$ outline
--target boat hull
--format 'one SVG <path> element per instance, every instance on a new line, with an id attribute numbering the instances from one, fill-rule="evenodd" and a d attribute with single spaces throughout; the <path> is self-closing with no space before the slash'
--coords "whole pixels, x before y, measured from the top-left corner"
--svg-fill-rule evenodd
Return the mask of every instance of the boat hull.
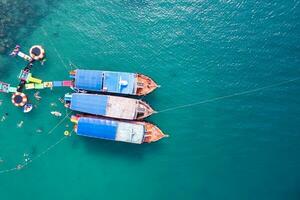
<path id="1" fill-rule="evenodd" d="M 79 136 L 83 136 L 101 139 L 117 141 L 138 144 L 155 142 L 166 136 L 154 125 L 146 122 L 142 122 L 126 121 L 116 120 L 91 116 L 85 116 L 77 115 L 71 117 L 71 121 L 75 123 L 74 130 Z M 149 127 L 151 126 L 151 132 Z M 158 132 L 153 133 L 157 130 Z"/>
<path id="2" fill-rule="evenodd" d="M 149 116 L 154 113 L 153 109 L 146 103 L 138 99 L 122 97 L 106 95 L 91 94 L 79 93 L 75 93 L 71 94 L 65 94 L 65 106 L 69 108 L 74 111 L 95 115 L 113 118 L 121 119 L 134 120 L 138 119 L 139 120 L 143 119 Z"/>

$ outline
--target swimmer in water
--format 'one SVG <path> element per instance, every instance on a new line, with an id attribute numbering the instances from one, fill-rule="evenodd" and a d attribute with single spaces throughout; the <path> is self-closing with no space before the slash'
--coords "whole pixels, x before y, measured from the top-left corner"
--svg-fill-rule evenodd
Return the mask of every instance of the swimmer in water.
<path id="1" fill-rule="evenodd" d="M 46 58 L 45 58 L 41 61 L 41 65 L 44 65 L 45 61 L 46 63 Z"/>
<path id="2" fill-rule="evenodd" d="M 58 106 L 56 105 L 58 104 L 54 103 L 49 104 L 53 107 Z"/>
<path id="3" fill-rule="evenodd" d="M 17 125 L 18 128 L 21 128 L 22 127 L 24 122 L 22 121 L 20 121 Z"/>
<path id="4" fill-rule="evenodd" d="M 63 98 L 59 98 L 59 101 L 62 103 L 64 103 L 64 99 Z"/>
<path id="5" fill-rule="evenodd" d="M 23 156 L 24 156 L 24 160 L 25 162 L 29 162 L 30 160 L 29 154 L 28 153 L 24 153 Z"/>
<path id="6" fill-rule="evenodd" d="M 18 164 L 16 167 L 17 170 L 20 170 L 24 167 L 20 164 Z"/>
<path id="7" fill-rule="evenodd" d="M 34 94 L 35 99 L 39 101 L 40 99 L 41 101 L 42 97 L 38 95 L 41 93 L 38 91 L 35 93 Z"/>
<path id="8" fill-rule="evenodd" d="M 57 117 L 61 117 L 62 115 L 60 112 L 56 111 L 51 111 L 51 114 Z"/>
<path id="9" fill-rule="evenodd" d="M 6 114 L 2 116 L 1 121 L 2 123 L 5 119 L 6 121 L 6 117 L 8 116 L 8 113 L 4 113 Z"/>
<path id="10" fill-rule="evenodd" d="M 37 133 L 42 133 L 44 131 L 40 128 L 39 128 L 37 129 L 36 130 Z"/>
<path id="11" fill-rule="evenodd" d="M 1 121 L 2 123 L 5 119 L 6 121 L 6 117 L 4 116 L 2 116 Z"/>

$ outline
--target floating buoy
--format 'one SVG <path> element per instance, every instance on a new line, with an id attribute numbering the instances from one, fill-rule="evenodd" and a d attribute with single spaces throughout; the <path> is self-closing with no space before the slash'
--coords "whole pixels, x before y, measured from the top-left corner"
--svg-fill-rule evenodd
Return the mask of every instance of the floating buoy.
<path id="1" fill-rule="evenodd" d="M 13 104 L 18 107 L 23 107 L 27 102 L 27 98 L 25 94 L 23 93 L 17 92 L 12 95 L 12 99 L 11 99 Z"/>
<path id="2" fill-rule="evenodd" d="M 70 136 L 70 132 L 66 130 L 65 132 L 64 130 L 64 135 L 66 136 Z"/>
<path id="3" fill-rule="evenodd" d="M 29 52 L 31 57 L 35 60 L 43 60 L 43 59 L 45 56 L 45 51 L 42 46 L 39 45 L 35 45 L 31 47 Z"/>

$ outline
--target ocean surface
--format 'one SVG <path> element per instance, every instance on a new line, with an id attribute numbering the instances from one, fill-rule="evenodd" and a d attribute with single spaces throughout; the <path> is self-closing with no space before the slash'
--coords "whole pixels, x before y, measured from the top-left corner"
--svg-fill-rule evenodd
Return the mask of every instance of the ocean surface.
<path id="1" fill-rule="evenodd" d="M 171 136 L 153 144 L 135 145 L 80 137 L 73 133 L 71 137 L 63 137 L 64 130 L 72 131 L 72 125 L 59 99 L 72 90 L 61 88 L 40 90 L 41 101 L 36 101 L 33 96 L 34 91 L 26 91 L 30 100 L 37 106 L 31 113 L 25 114 L 11 103 L 11 94 L 0 94 L 0 119 L 8 113 L 5 119 L 0 122 L 0 199 L 42 200 L 65 199 L 75 200 L 102 199 L 130 199 L 241 200 L 300 200 L 300 5 L 300 0 L 246 1 L 221 0 L 217 1 L 160 1 L 138 0 L 107 1 L 93 0 L 71 1 L 63 0 L 54 2 L 42 1 L 28 14 L 21 10 L 13 28 L 6 24 L 0 28 L 6 41 L 0 57 L 0 80 L 14 85 L 18 83 L 17 76 L 26 63 L 22 59 L 10 57 L 8 49 L 18 43 L 26 53 L 33 44 L 41 44 L 46 48 L 47 60 L 45 65 L 34 64 L 33 75 L 45 81 L 69 80 L 68 71 L 76 68 L 139 72 L 151 77 L 162 87 L 144 98 L 159 113 L 147 119 Z M 2 9 L 0 13 L 4 24 L 4 17 L 16 12 Z M 49 113 L 55 109 L 64 115 L 58 119 Z M 17 171 L 17 165 L 24 167 Z M 17 126 L 23 120 L 23 126 Z M 16 9 L 22 4 L 15 4 Z"/>

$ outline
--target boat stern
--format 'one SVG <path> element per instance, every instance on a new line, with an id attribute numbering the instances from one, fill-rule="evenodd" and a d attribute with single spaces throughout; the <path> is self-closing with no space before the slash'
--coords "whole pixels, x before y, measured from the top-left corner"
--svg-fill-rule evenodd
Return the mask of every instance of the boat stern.
<path id="1" fill-rule="evenodd" d="M 73 129 L 75 133 L 77 133 L 78 123 L 80 116 L 74 115 L 72 115 L 70 119 L 71 122 L 74 123 L 74 128 Z"/>
<path id="2" fill-rule="evenodd" d="M 64 100 L 64 105 L 66 108 L 70 108 L 70 106 L 72 98 L 72 94 L 67 93 L 66 95 L 65 93 Z"/>

